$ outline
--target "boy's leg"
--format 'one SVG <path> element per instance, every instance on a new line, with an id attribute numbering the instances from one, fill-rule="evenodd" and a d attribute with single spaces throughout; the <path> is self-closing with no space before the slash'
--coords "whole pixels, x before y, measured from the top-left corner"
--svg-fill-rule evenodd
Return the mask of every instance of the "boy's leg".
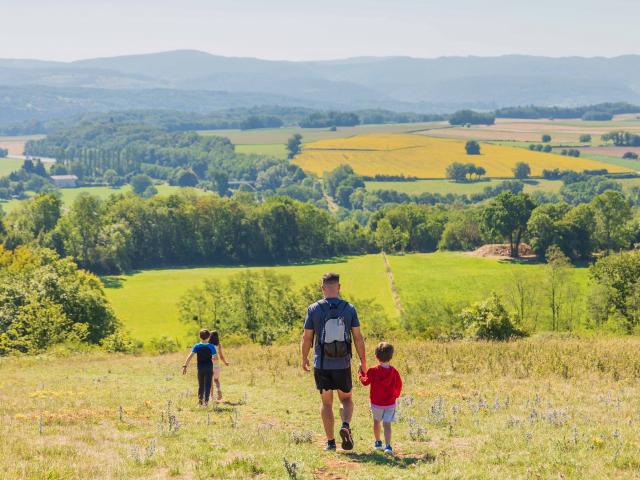
<path id="1" fill-rule="evenodd" d="M 381 439 L 381 421 L 374 419 L 373 422 L 373 428 L 374 436 L 376 441 L 380 441 Z"/>
<path id="2" fill-rule="evenodd" d="M 204 398 L 205 378 L 204 371 L 202 368 L 198 368 L 197 372 L 198 382 L 198 394 L 199 402 L 202 404 Z"/>
<path id="3" fill-rule="evenodd" d="M 392 436 L 391 423 L 389 422 L 383 422 L 384 435 L 385 441 L 385 445 L 391 445 L 391 434 Z M 379 424 L 378 427 L 379 429 Z"/>
<path id="4" fill-rule="evenodd" d="M 328 441 L 335 440 L 334 427 L 333 400 L 333 390 L 322 390 L 320 394 L 322 403 L 321 410 L 321 416 L 323 423 L 324 428 L 326 435 Z"/>
<path id="5" fill-rule="evenodd" d="M 206 367 L 208 368 L 203 369 L 205 373 L 204 376 L 204 403 L 208 403 L 210 396 L 212 381 L 212 377 L 213 373 L 211 367 Z"/>

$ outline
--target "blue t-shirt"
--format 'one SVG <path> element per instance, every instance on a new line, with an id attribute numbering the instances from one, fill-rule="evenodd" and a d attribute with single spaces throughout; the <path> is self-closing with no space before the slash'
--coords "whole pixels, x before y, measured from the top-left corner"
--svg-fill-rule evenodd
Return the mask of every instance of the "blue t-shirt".
<path id="1" fill-rule="evenodd" d="M 192 352 L 196 354 L 198 367 L 210 365 L 213 365 L 213 361 L 212 359 L 217 353 L 214 345 L 209 343 L 201 343 L 203 342 L 193 345 Z"/>
<path id="2" fill-rule="evenodd" d="M 304 325 L 304 329 L 314 330 L 314 368 L 320 369 L 321 357 L 321 346 L 318 341 L 322 333 L 325 319 L 325 314 L 318 301 L 308 307 Z M 352 327 L 359 327 L 360 325 L 355 307 L 348 303 L 341 316 L 344 318 L 345 326 L 345 330 L 351 332 Z M 332 370 L 345 369 L 350 367 L 351 357 L 347 356 L 343 358 L 328 358 L 325 356 L 323 363 L 323 369 L 328 370 Z M 334 297 L 325 299 L 333 307 L 344 301 Z"/>

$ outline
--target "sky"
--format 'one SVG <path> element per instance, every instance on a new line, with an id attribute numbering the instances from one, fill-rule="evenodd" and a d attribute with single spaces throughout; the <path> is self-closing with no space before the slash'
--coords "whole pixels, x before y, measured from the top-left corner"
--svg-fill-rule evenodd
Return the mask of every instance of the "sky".
<path id="1" fill-rule="evenodd" d="M 294 60 L 334 59 L 358 56 L 383 56 L 396 55 L 429 58 L 444 56 L 527 54 L 550 56 L 611 56 L 640 53 L 640 28 L 636 25 L 640 14 L 640 1 L 632 0 L 402 0 L 0 0 L 0 58 L 32 58 L 67 61 L 88 58 L 183 49 L 195 49 L 221 55 Z"/>

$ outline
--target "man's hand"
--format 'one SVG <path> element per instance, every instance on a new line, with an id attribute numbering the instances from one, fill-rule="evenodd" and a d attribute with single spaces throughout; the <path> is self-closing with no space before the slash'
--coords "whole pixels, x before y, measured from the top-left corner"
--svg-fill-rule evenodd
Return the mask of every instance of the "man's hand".
<path id="1" fill-rule="evenodd" d="M 308 358 L 306 356 L 302 361 L 302 369 L 307 372 L 311 371 L 310 370 L 310 363 Z"/>
<path id="2" fill-rule="evenodd" d="M 359 367 L 359 371 L 363 376 L 366 375 L 367 368 L 366 365 L 361 363 Z"/>

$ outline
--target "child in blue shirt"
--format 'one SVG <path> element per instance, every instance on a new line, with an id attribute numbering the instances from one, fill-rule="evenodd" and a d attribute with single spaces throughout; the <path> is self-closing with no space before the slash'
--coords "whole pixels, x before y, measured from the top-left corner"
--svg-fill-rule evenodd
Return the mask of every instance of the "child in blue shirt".
<path id="1" fill-rule="evenodd" d="M 186 359 L 183 368 L 183 374 L 186 374 L 188 365 L 192 357 L 196 354 L 197 362 L 198 384 L 198 390 L 199 404 L 207 407 L 210 395 L 213 373 L 213 362 L 218 360 L 216 349 L 214 345 L 208 342 L 211 333 L 206 329 L 201 329 L 199 334 L 201 341 L 193 346 L 192 350 Z"/>

